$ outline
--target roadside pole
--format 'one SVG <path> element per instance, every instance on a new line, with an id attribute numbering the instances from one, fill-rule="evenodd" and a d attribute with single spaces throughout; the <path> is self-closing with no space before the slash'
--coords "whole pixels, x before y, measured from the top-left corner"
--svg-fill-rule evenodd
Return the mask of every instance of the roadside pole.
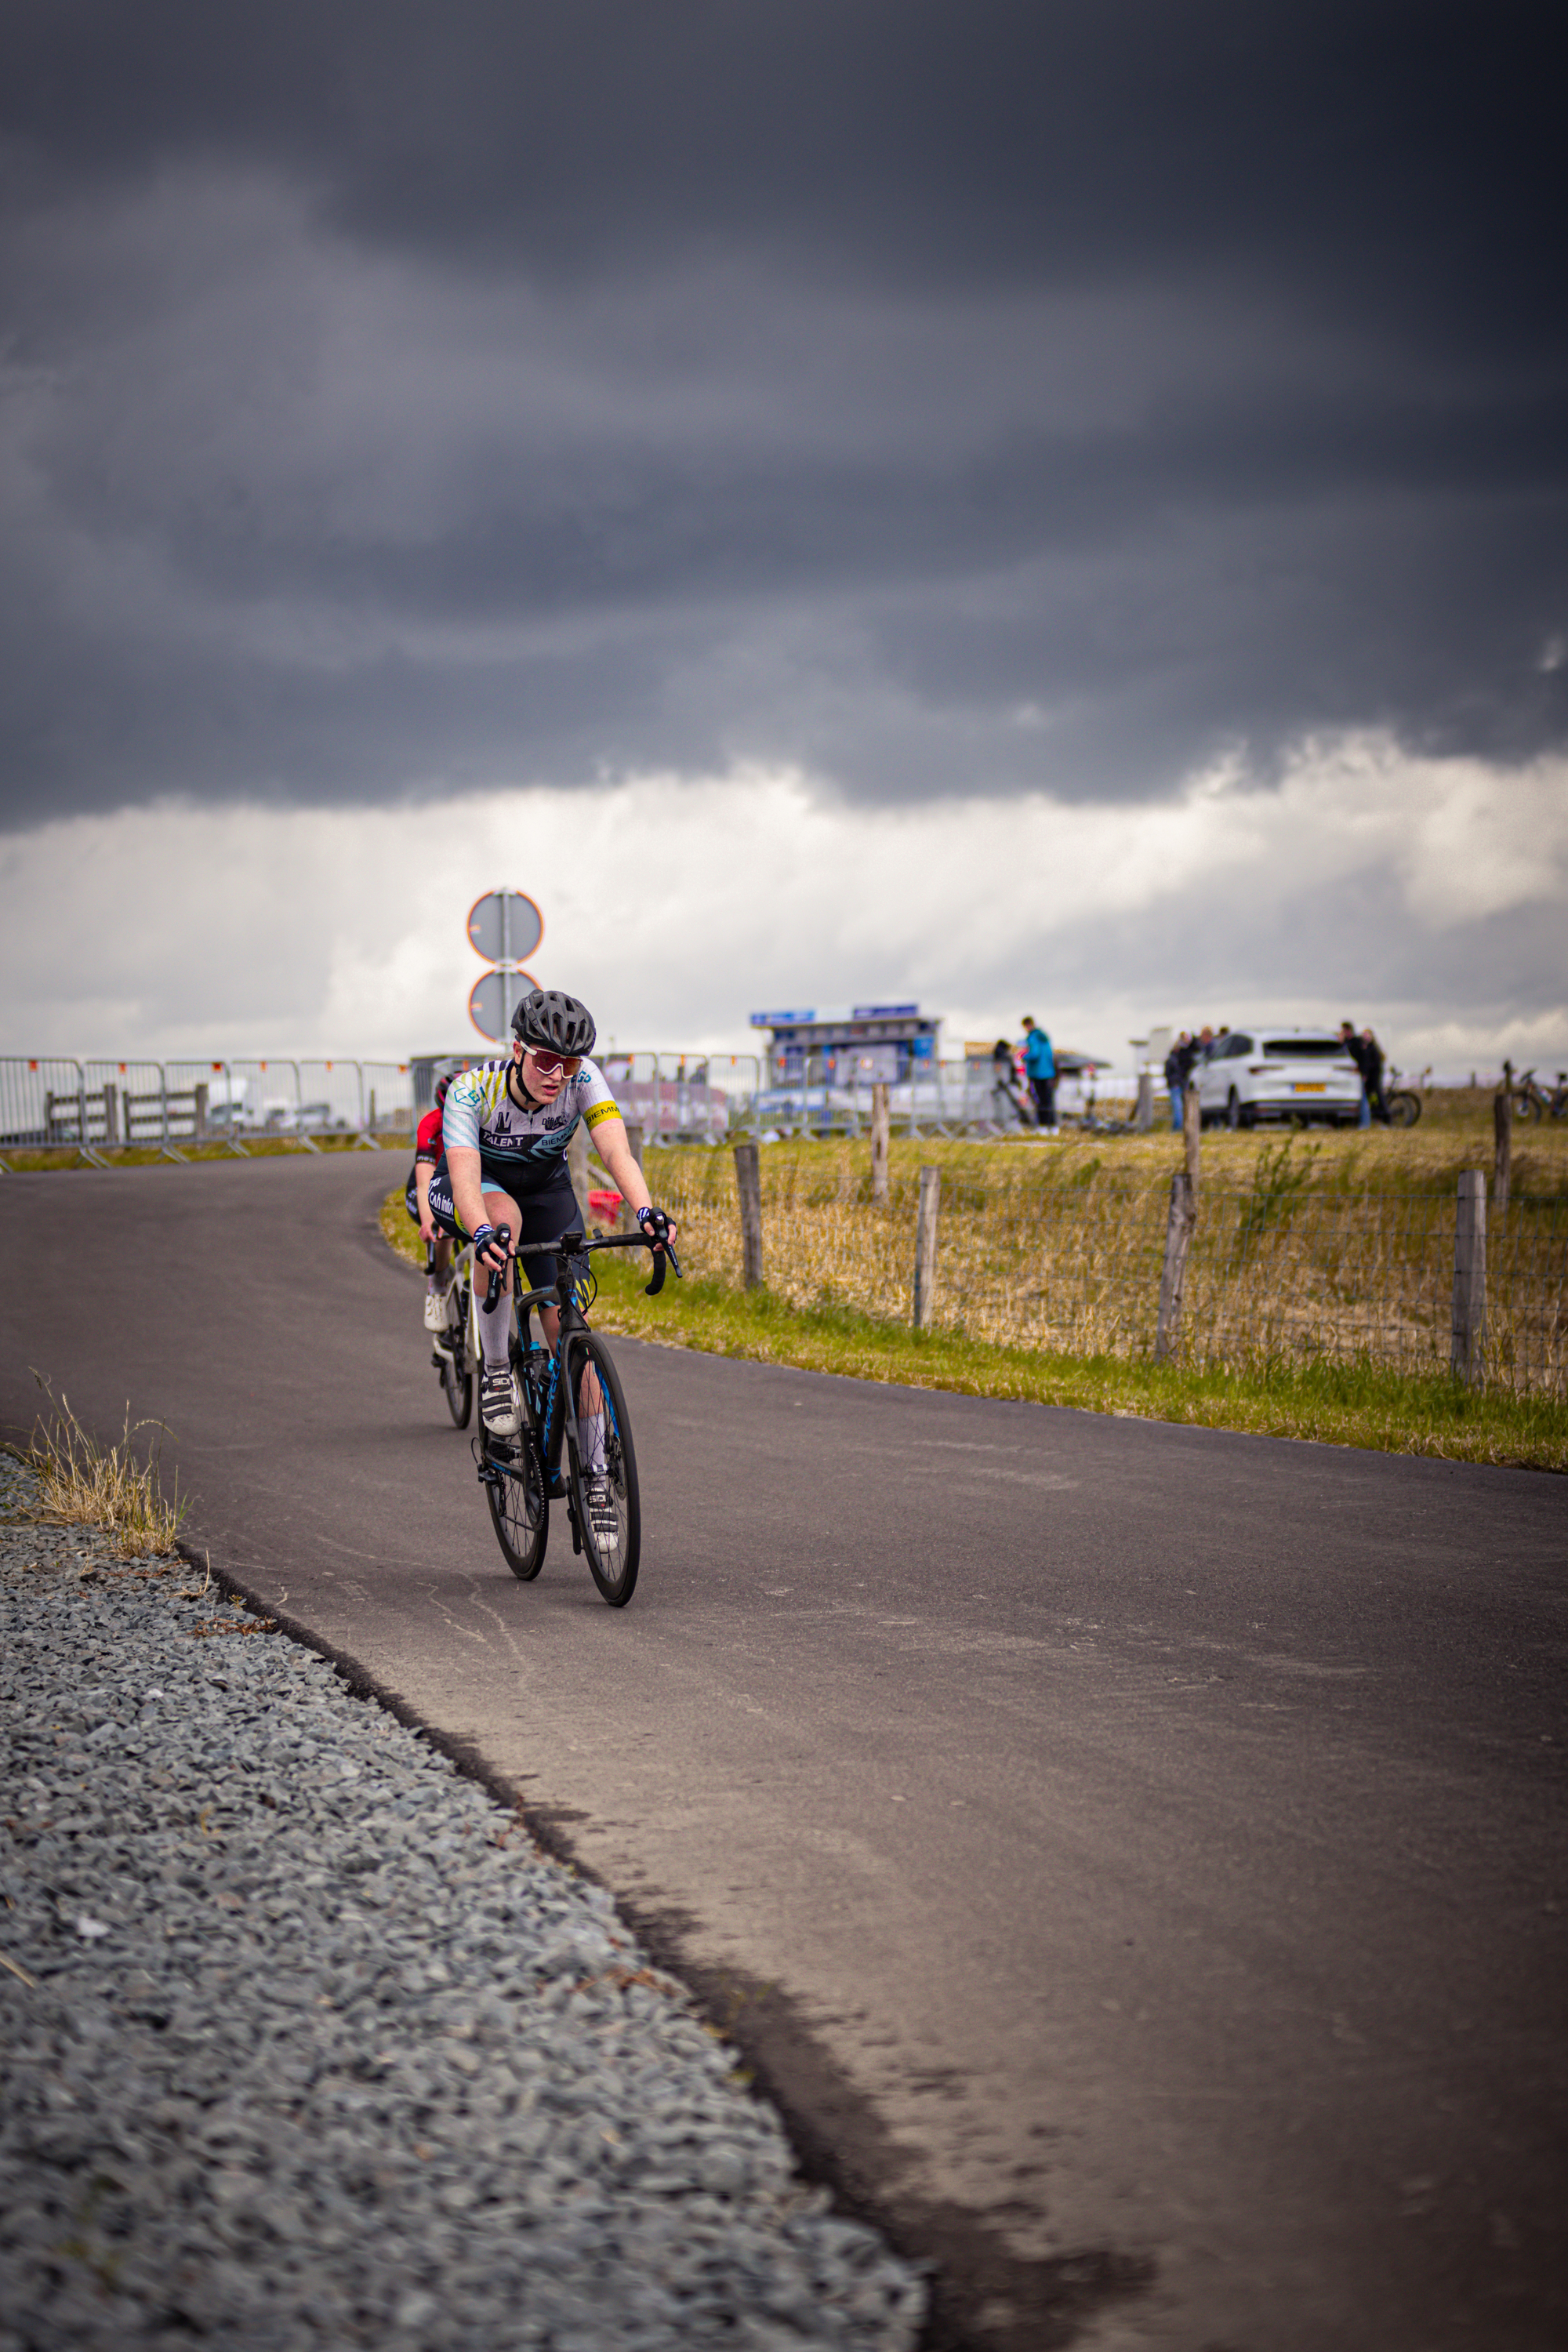
<path id="1" fill-rule="evenodd" d="M 745 1140 L 733 1147 L 742 1234 L 743 1286 L 748 1289 L 763 1286 L 763 1268 L 759 1148 L 755 1140 Z"/>
<path id="2" fill-rule="evenodd" d="M 1185 1168 L 1173 1172 L 1153 1360 L 1164 1361 L 1174 1352 L 1179 1332 L 1185 1265 L 1196 1222 L 1196 1195 Z"/>
<path id="3" fill-rule="evenodd" d="M 873 1083 L 870 1135 L 871 1196 L 873 1202 L 885 1204 L 889 1197 L 889 1087 L 885 1080 Z"/>
<path id="4" fill-rule="evenodd" d="M 932 1319 L 936 1273 L 938 1219 L 941 1181 L 939 1169 L 928 1165 L 920 1171 L 913 1299 L 913 1325 L 917 1329 L 929 1328 Z"/>
<path id="5" fill-rule="evenodd" d="M 1484 1378 L 1484 1352 L 1486 1330 L 1486 1191 L 1484 1171 L 1470 1169 L 1458 1175 L 1452 1323 L 1451 1368 L 1455 1376 L 1472 1385 L 1479 1385 Z"/>

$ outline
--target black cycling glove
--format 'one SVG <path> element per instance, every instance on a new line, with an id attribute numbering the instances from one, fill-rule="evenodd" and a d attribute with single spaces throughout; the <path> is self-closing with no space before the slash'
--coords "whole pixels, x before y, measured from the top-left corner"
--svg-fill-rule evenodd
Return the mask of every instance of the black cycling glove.
<path id="1" fill-rule="evenodd" d="M 657 1244 L 663 1244 L 668 1241 L 669 1230 L 669 1218 L 662 1210 L 650 1206 L 637 1211 L 637 1222 L 647 1238 Z"/>

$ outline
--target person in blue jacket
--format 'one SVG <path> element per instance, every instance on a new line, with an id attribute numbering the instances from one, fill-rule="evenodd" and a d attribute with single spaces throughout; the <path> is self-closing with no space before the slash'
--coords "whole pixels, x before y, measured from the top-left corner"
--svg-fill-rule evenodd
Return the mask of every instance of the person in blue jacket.
<path id="1" fill-rule="evenodd" d="M 1025 1069 L 1035 1098 L 1037 1128 L 1042 1131 L 1057 1132 L 1054 1101 L 1056 1069 L 1053 1047 L 1048 1034 L 1036 1024 L 1032 1015 L 1022 1017 L 1025 1034 Z"/>

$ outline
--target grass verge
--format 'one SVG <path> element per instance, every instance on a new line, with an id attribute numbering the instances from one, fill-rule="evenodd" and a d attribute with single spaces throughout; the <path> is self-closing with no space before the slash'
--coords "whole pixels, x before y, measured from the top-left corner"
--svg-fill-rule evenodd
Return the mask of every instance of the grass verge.
<path id="1" fill-rule="evenodd" d="M 61 1526 L 89 1526 L 110 1533 L 123 1555 L 133 1558 L 171 1556 L 186 1506 L 176 1495 L 166 1499 L 161 1490 L 158 1444 L 144 1463 L 138 1460 L 132 1441 L 142 1428 L 163 1431 L 164 1424 L 144 1421 L 132 1425 L 127 1413 L 122 1442 L 106 1451 L 81 1427 L 63 1394 L 58 1402 L 40 1378 L 50 1402 L 49 1414 L 36 1423 L 32 1444 L 13 1449 L 19 1459 L 38 1475 L 42 1488 L 42 1523 Z"/>
<path id="2" fill-rule="evenodd" d="M 167 1159 L 154 1144 L 94 1145 L 111 1169 L 229 1161 L 237 1157 L 226 1141 L 177 1138 L 174 1139 L 183 1161 Z M 45 1147 L 6 1146 L 0 1155 L 10 1172 L 73 1172 L 93 1167 L 73 1144 Z M 312 1156 L 300 1142 L 288 1137 L 251 1133 L 244 1138 L 246 1159 Z M 325 1130 L 313 1137 L 318 1151 L 329 1155 L 360 1149 L 353 1134 Z M 379 1134 L 374 1139 L 375 1149 L 411 1155 L 412 1137 L 405 1132 Z"/>
<path id="3" fill-rule="evenodd" d="M 1468 1390 L 1447 1378 L 1401 1374 L 1364 1361 L 1271 1360 L 1229 1369 L 1193 1368 L 1109 1355 L 1084 1356 L 984 1343 L 941 1330 L 922 1332 L 842 1304 L 793 1306 L 766 1290 L 749 1292 L 708 1277 L 668 1282 L 657 1301 L 644 1295 L 645 1272 L 608 1252 L 595 1261 L 600 1293 L 592 1318 L 599 1328 L 661 1344 L 879 1381 L 1419 1455 L 1568 1472 L 1568 1406 L 1555 1401 Z M 399 1192 L 382 1203 L 381 1228 L 391 1247 L 413 1265 L 423 1266 L 423 1249 Z"/>

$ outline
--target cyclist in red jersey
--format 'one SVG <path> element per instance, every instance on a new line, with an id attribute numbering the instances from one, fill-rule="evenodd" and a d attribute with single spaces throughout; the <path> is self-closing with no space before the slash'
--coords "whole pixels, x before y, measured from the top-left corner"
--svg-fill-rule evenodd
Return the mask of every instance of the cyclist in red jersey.
<path id="1" fill-rule="evenodd" d="M 437 1225 L 429 1206 L 428 1186 L 441 1155 L 443 1111 L 453 1074 L 444 1075 L 437 1083 L 432 1109 L 418 1122 L 414 1165 L 405 1192 L 407 1213 L 417 1224 L 427 1253 L 426 1292 L 424 1311 L 425 1328 L 435 1335 L 446 1330 L 450 1316 L 450 1277 L 454 1249 L 453 1239 Z"/>

